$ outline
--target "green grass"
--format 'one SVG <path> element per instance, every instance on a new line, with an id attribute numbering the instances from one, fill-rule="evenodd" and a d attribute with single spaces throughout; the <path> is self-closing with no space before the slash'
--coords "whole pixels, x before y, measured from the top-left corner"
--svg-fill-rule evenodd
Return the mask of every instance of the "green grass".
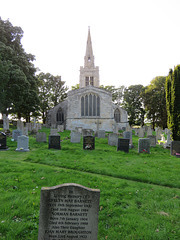
<path id="1" fill-rule="evenodd" d="M 138 137 L 133 136 L 134 149 L 130 150 L 129 154 L 122 152 L 116 151 L 116 147 L 109 146 L 106 139 L 96 139 L 95 147 L 94 151 L 82 150 L 82 142 L 79 144 L 74 144 L 70 142 L 70 131 L 61 132 L 61 144 L 62 150 L 48 149 L 48 143 L 36 143 L 36 139 L 33 135 L 29 136 L 30 140 L 29 144 L 30 148 L 30 152 L 16 152 L 17 143 L 8 138 L 7 143 L 9 151 L 0 151 L 0 239 L 19 240 L 23 239 L 35 240 L 38 236 L 38 229 L 40 202 L 40 193 L 41 187 L 58 185 L 63 183 L 72 182 L 83 185 L 87 187 L 101 189 L 98 234 L 98 240 L 108 239 L 106 240 L 135 239 L 139 240 L 160 239 L 164 240 L 173 239 L 180 239 L 180 215 L 179 211 L 180 207 L 180 159 L 170 155 L 170 151 L 160 146 L 151 149 L 151 154 L 138 154 Z M 49 135 L 49 129 L 44 128 L 43 130 Z"/>

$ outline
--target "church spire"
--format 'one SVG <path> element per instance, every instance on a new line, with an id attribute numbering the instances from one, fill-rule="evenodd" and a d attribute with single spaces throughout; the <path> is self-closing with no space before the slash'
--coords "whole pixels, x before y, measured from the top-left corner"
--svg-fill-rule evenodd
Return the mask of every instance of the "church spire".
<path id="1" fill-rule="evenodd" d="M 88 67 L 89 68 L 94 67 L 94 59 L 92 47 L 91 36 L 90 31 L 90 27 L 88 27 L 88 35 L 86 49 L 86 54 L 84 58 L 84 67 Z"/>

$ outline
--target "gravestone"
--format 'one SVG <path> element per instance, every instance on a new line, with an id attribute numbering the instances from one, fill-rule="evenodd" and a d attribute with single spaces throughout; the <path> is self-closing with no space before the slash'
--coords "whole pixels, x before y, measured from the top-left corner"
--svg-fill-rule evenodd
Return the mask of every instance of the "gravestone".
<path id="1" fill-rule="evenodd" d="M 9 130 L 9 120 L 7 116 L 5 115 L 7 114 L 3 114 L 3 130 L 5 131 Z"/>
<path id="2" fill-rule="evenodd" d="M 17 141 L 19 135 L 20 137 L 22 135 L 22 131 L 17 129 L 15 130 L 13 130 L 12 133 L 12 139 L 15 141 Z"/>
<path id="3" fill-rule="evenodd" d="M 28 127 L 26 126 L 23 128 L 22 135 L 24 135 L 28 136 Z"/>
<path id="4" fill-rule="evenodd" d="M 115 133 L 110 133 L 108 136 L 108 145 L 113 146 L 117 146 L 118 140 L 118 135 Z"/>
<path id="5" fill-rule="evenodd" d="M 8 149 L 7 144 L 6 134 L 2 132 L 0 132 L 0 150 L 7 150 Z"/>
<path id="6" fill-rule="evenodd" d="M 52 129 L 51 127 L 50 131 L 50 135 L 60 135 L 58 133 L 58 129 Z"/>
<path id="7" fill-rule="evenodd" d="M 84 128 L 80 127 L 75 127 L 75 131 L 80 132 L 82 135 L 82 129 Z"/>
<path id="8" fill-rule="evenodd" d="M 123 131 L 123 136 L 125 139 L 129 139 L 129 142 L 130 146 L 128 147 L 133 148 L 134 147 L 132 141 L 132 131 L 125 131 L 124 133 Z"/>
<path id="9" fill-rule="evenodd" d="M 58 132 L 64 132 L 64 125 L 57 125 L 57 128 Z"/>
<path id="10" fill-rule="evenodd" d="M 151 127 L 148 127 L 147 132 L 147 136 L 152 136 L 152 131 Z"/>
<path id="11" fill-rule="evenodd" d="M 71 132 L 71 142 L 74 143 L 80 143 L 81 139 L 81 133 L 80 132 L 72 131 Z"/>
<path id="12" fill-rule="evenodd" d="M 132 131 L 132 129 L 130 125 L 129 124 L 126 126 L 126 130 L 124 131 L 130 132 L 128 131 Z"/>
<path id="13" fill-rule="evenodd" d="M 158 127 L 157 129 L 156 127 L 156 142 L 158 142 L 158 140 L 161 140 L 162 129 Z"/>
<path id="14" fill-rule="evenodd" d="M 171 138 L 171 134 L 170 131 L 167 131 L 167 139 L 164 145 L 164 148 L 170 148 L 171 146 L 171 142 L 172 142 Z"/>
<path id="15" fill-rule="evenodd" d="M 97 240 L 98 230 L 98 216 L 99 208 L 100 190 L 87 188 L 78 184 L 69 183 L 51 187 L 44 187 L 41 189 L 40 212 L 39 219 L 39 223 L 38 240 L 75 240 L 73 239 L 82 240 L 84 239 L 89 240 Z"/>
<path id="16" fill-rule="evenodd" d="M 95 137 L 93 136 L 84 136 L 83 139 L 83 149 L 86 150 L 94 150 L 95 148 Z"/>
<path id="17" fill-rule="evenodd" d="M 101 130 L 97 131 L 97 137 L 100 138 L 105 138 L 105 130 Z"/>
<path id="18" fill-rule="evenodd" d="M 155 147 L 156 145 L 156 136 L 150 135 L 149 135 L 146 137 L 150 139 L 150 147 Z"/>
<path id="19" fill-rule="evenodd" d="M 59 134 L 57 135 L 49 135 L 49 150 L 51 148 L 55 149 L 59 149 L 60 150 L 61 149 L 60 140 L 60 135 Z"/>
<path id="20" fill-rule="evenodd" d="M 180 153 L 180 141 L 173 141 L 172 140 L 170 149 L 171 155 L 177 156 L 176 155 L 176 153 Z"/>
<path id="21" fill-rule="evenodd" d="M 17 123 L 17 129 L 23 131 L 24 126 L 24 122 L 23 122 L 20 120 L 18 120 Z"/>
<path id="22" fill-rule="evenodd" d="M 16 151 L 26 152 L 29 151 L 29 137 L 28 137 L 24 135 L 20 135 L 22 136 L 18 136 L 17 143 L 17 147 Z"/>
<path id="23" fill-rule="evenodd" d="M 150 139 L 148 138 L 139 138 L 138 143 L 138 153 L 150 153 Z"/>
<path id="24" fill-rule="evenodd" d="M 138 137 L 140 138 L 144 138 L 144 129 L 141 127 L 138 132 Z"/>
<path id="25" fill-rule="evenodd" d="M 118 138 L 117 151 L 123 151 L 127 153 L 129 152 L 130 139 L 120 138 Z"/>
<path id="26" fill-rule="evenodd" d="M 45 132 L 38 132 L 36 135 L 36 142 L 42 142 L 46 143 L 47 141 L 47 136 Z"/>
<path id="27" fill-rule="evenodd" d="M 91 129 L 82 129 L 82 133 L 83 137 L 86 136 L 93 136 L 94 131 Z"/>

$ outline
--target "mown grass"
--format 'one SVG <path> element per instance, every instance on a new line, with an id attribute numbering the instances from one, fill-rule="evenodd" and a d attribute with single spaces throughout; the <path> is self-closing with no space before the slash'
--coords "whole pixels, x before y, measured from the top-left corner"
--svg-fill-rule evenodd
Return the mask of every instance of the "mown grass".
<path id="1" fill-rule="evenodd" d="M 151 154 L 137 154 L 138 137 L 133 136 L 133 143 L 136 147 L 127 154 L 122 152 L 116 151 L 116 147 L 109 146 L 106 139 L 96 139 L 95 147 L 94 151 L 82 150 L 82 142 L 79 144 L 74 144 L 70 142 L 70 131 L 65 131 L 61 136 L 61 144 L 62 150 L 48 149 L 48 143 L 36 143 L 35 136 L 30 136 L 30 151 L 24 153 L 15 151 L 17 143 L 8 138 L 9 151 L 0 152 L 0 231 L 0 239 L 37 239 L 38 233 L 39 210 L 40 204 L 40 193 L 41 187 L 49 186 L 53 186 L 64 183 L 71 182 L 77 183 L 87 187 L 100 189 L 101 193 L 100 201 L 99 222 L 98 240 L 143 239 L 180 239 L 180 215 L 179 211 L 180 203 L 180 182 L 179 178 L 180 166 L 180 159 L 170 156 L 169 149 L 163 149 L 161 145 L 151 149 Z M 49 135 L 49 129 L 44 128 L 43 130 Z"/>

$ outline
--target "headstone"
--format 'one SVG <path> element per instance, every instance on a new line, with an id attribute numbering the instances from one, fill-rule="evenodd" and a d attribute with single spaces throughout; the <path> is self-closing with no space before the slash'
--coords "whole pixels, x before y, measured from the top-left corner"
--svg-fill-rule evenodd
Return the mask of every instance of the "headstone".
<path id="1" fill-rule="evenodd" d="M 23 128 L 22 135 L 24 135 L 28 136 L 28 127 L 26 126 Z"/>
<path id="2" fill-rule="evenodd" d="M 113 146 L 117 146 L 118 140 L 118 135 L 115 133 L 110 133 L 108 136 L 108 145 Z"/>
<path id="3" fill-rule="evenodd" d="M 80 127 L 75 127 L 75 131 L 76 131 L 82 134 L 82 129 L 84 128 Z"/>
<path id="4" fill-rule="evenodd" d="M 22 136 L 18 136 L 17 143 L 17 147 L 16 151 L 26 152 L 29 151 L 29 137 L 28 137 L 24 135 L 20 135 Z"/>
<path id="5" fill-rule="evenodd" d="M 41 189 L 40 212 L 39 219 L 39 223 L 38 240 L 76 240 L 74 239 L 81 240 L 85 239 L 88 240 L 97 240 L 98 230 L 98 216 L 99 208 L 100 190 L 87 188 L 78 184 L 69 183 L 51 187 L 45 187 Z"/>
<path id="6" fill-rule="evenodd" d="M 29 129 L 27 130 L 31 132 L 32 131 L 32 127 L 31 123 L 26 123 L 26 127 Z"/>
<path id="7" fill-rule="evenodd" d="M 171 148 L 170 149 L 171 155 L 177 156 L 176 155 L 176 153 L 180 153 L 180 141 L 172 141 L 171 144 Z"/>
<path id="8" fill-rule="evenodd" d="M 60 135 L 58 133 L 58 129 L 52 129 L 51 127 L 50 131 L 50 135 Z"/>
<path id="9" fill-rule="evenodd" d="M 82 133 L 83 137 L 86 136 L 93 136 L 94 131 L 91 129 L 82 129 Z"/>
<path id="10" fill-rule="evenodd" d="M 49 150 L 51 148 L 55 149 L 59 149 L 60 150 L 61 149 L 60 140 L 60 135 L 59 134 L 57 135 L 49 135 Z"/>
<path id="11" fill-rule="evenodd" d="M 46 143 L 47 141 L 47 136 L 45 132 L 38 132 L 36 135 L 36 142 L 42 142 Z"/>
<path id="12" fill-rule="evenodd" d="M 105 130 L 101 130 L 97 131 L 97 137 L 100 138 L 105 138 Z"/>
<path id="13" fill-rule="evenodd" d="M 140 138 L 144 138 L 144 129 L 141 127 L 138 132 L 138 137 Z"/>
<path id="14" fill-rule="evenodd" d="M 15 130 L 13 130 L 12 133 L 12 139 L 14 139 L 14 141 L 17 141 L 19 135 L 20 137 L 22 135 L 22 131 L 17 129 Z"/>
<path id="15" fill-rule="evenodd" d="M 7 114 L 3 114 L 3 130 L 5 131 L 9 130 L 9 120 L 7 116 L 5 115 Z"/>
<path id="16" fill-rule="evenodd" d="M 130 139 L 120 138 L 118 138 L 117 151 L 123 151 L 127 153 L 129 152 Z"/>
<path id="17" fill-rule="evenodd" d="M 118 124 L 115 122 L 113 125 L 113 133 L 117 134 L 119 129 L 118 128 Z"/>
<path id="18" fill-rule="evenodd" d="M 127 131 L 132 131 L 132 129 L 130 125 L 129 124 L 126 126 L 126 131 L 129 132 Z"/>
<path id="19" fill-rule="evenodd" d="M 6 134 L 2 132 L 0 132 L 0 150 L 7 150 L 8 149 L 7 144 Z"/>
<path id="20" fill-rule="evenodd" d="M 58 132 L 64 132 L 64 125 L 57 125 L 57 128 Z"/>
<path id="21" fill-rule="evenodd" d="M 150 139 L 150 147 L 155 147 L 156 145 L 156 136 L 150 135 L 149 135 L 146 137 Z"/>
<path id="22" fill-rule="evenodd" d="M 123 136 L 125 139 L 129 139 L 129 142 L 130 146 L 128 147 L 133 148 L 132 137 L 132 131 L 125 131 L 124 133 L 123 131 Z"/>
<path id="23" fill-rule="evenodd" d="M 151 127 L 148 127 L 147 132 L 147 136 L 152 136 L 152 131 Z"/>
<path id="24" fill-rule="evenodd" d="M 138 143 L 138 152 L 141 153 L 150 153 L 150 139 L 148 138 L 139 138 Z"/>
<path id="25" fill-rule="evenodd" d="M 171 138 L 171 134 L 169 130 L 167 132 L 167 139 L 164 145 L 164 148 L 170 148 L 171 146 L 171 142 L 172 142 Z"/>
<path id="26" fill-rule="evenodd" d="M 74 143 L 80 143 L 81 139 L 81 133 L 76 131 L 71 131 L 71 142 Z"/>
<path id="27" fill-rule="evenodd" d="M 95 137 L 93 136 L 84 136 L 83 139 L 83 149 L 86 150 L 94 150 L 95 148 Z"/>
<path id="28" fill-rule="evenodd" d="M 158 140 L 161 140 L 162 129 L 158 127 L 156 130 L 156 140 L 158 143 Z"/>
<path id="29" fill-rule="evenodd" d="M 17 123 L 17 129 L 23 131 L 24 125 L 24 123 L 20 120 L 18 120 Z"/>
<path id="30" fill-rule="evenodd" d="M 135 136 L 138 136 L 139 129 L 137 128 L 134 129 L 135 133 Z"/>

